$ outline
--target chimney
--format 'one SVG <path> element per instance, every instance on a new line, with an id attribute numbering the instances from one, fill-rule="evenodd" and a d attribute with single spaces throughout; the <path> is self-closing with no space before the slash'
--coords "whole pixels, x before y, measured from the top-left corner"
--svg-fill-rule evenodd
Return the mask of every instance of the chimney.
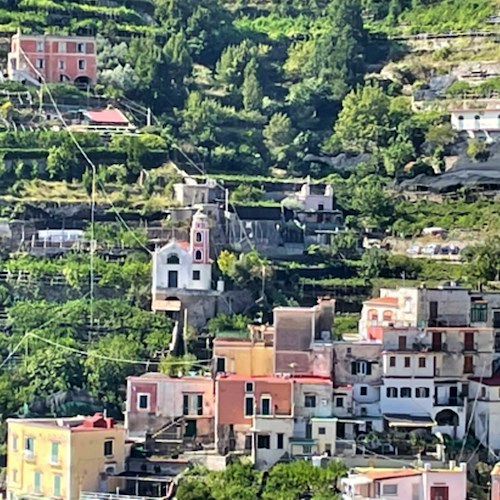
<path id="1" fill-rule="evenodd" d="M 450 460 L 449 463 L 449 468 L 450 470 L 454 470 L 456 467 L 456 461 L 452 460 Z"/>
<path id="2" fill-rule="evenodd" d="M 424 466 L 424 470 L 426 471 L 430 471 L 431 469 L 431 463 L 425 463 Z"/>
<path id="3" fill-rule="evenodd" d="M 467 470 L 467 463 L 465 462 L 461 462 L 460 465 L 460 469 L 462 472 L 466 472 Z"/>

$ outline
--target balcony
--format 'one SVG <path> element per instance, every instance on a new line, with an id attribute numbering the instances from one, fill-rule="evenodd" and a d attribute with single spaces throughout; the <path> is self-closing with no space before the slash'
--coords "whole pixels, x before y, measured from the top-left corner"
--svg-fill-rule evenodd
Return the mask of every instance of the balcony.
<path id="1" fill-rule="evenodd" d="M 463 345 L 462 352 L 466 353 L 467 352 L 477 352 L 478 350 L 478 343 L 476 342 L 472 343 L 467 343 Z"/>
<path id="2" fill-rule="evenodd" d="M 434 406 L 439 407 L 464 407 L 465 402 L 464 398 L 458 396 L 456 397 L 441 397 L 435 398 L 434 402 Z"/>
<path id="3" fill-rule="evenodd" d="M 437 317 L 428 319 L 428 327 L 465 327 L 469 326 L 469 320 L 468 315 L 464 314 L 453 314 L 448 315 L 438 315 Z"/>
<path id="4" fill-rule="evenodd" d="M 33 461 L 35 458 L 35 454 L 33 450 L 26 450 L 26 448 L 23 452 L 23 456 L 25 460 L 28 460 Z"/>

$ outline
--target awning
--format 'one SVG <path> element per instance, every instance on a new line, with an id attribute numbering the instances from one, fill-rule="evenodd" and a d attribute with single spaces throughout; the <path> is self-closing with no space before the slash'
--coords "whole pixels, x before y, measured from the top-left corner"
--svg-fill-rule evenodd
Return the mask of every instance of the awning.
<path id="1" fill-rule="evenodd" d="M 390 427 L 432 427 L 438 424 L 429 416 L 414 416 L 406 414 L 385 414 L 384 417 L 388 422 Z"/>
<path id="2" fill-rule="evenodd" d="M 337 421 L 341 423 L 358 424 L 362 424 L 366 423 L 366 420 L 361 420 L 353 418 L 338 418 L 338 420 Z"/>

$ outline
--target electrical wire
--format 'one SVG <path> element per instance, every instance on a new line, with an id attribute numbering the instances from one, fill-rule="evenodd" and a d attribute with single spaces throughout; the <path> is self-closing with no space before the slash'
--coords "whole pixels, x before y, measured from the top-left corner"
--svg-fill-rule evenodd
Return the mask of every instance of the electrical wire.
<path id="1" fill-rule="evenodd" d="M 159 365 L 162 361 L 142 360 L 133 360 L 104 355 L 97 353 L 93 353 L 65 345 L 47 338 L 42 337 L 32 332 L 27 332 L 26 336 L 32 337 L 37 339 L 40 341 L 51 345 L 74 353 L 82 356 L 100 359 L 113 362 L 130 364 L 155 365 Z M 194 362 L 178 360 L 180 361 L 174 361 L 175 365 L 196 365 L 211 364 L 213 360 L 203 360 Z"/>
<path id="2" fill-rule="evenodd" d="M 124 219 L 108 195 L 102 182 L 97 177 L 97 169 L 94 163 L 85 151 L 64 118 L 56 101 L 49 87 L 44 87 L 48 95 L 60 121 L 64 128 L 68 133 L 71 139 L 92 170 L 93 176 L 93 183 L 95 182 L 100 188 L 104 195 L 106 200 L 119 220 L 140 246 L 150 254 L 152 253 L 137 236 Z M 21 53 L 24 55 L 26 60 L 31 68 L 41 80 L 42 83 L 46 84 L 45 78 L 38 70 L 29 59 L 24 51 L 21 48 Z"/>
<path id="3" fill-rule="evenodd" d="M 23 336 L 23 337 L 19 343 L 16 346 L 8 355 L 2 362 L 0 365 L 0 369 L 4 367 L 5 365 L 12 357 L 22 345 L 26 340 L 26 336 Z"/>
<path id="4" fill-rule="evenodd" d="M 474 400 L 471 413 L 466 429 L 466 433 L 463 439 L 459 457 L 459 462 L 461 461 L 467 440 L 470 432 L 476 409 L 480 392 L 478 386 Z M 488 363 L 486 359 L 483 363 L 483 367 L 480 378 L 479 383 L 481 385 L 485 375 L 485 371 Z"/>

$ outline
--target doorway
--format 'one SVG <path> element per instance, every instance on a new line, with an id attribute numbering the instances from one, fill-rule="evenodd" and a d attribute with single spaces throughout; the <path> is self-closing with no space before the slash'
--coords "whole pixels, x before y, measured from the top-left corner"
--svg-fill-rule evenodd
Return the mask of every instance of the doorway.
<path id="1" fill-rule="evenodd" d="M 178 271 L 174 270 L 169 270 L 168 273 L 168 288 L 177 288 L 178 286 Z"/>

